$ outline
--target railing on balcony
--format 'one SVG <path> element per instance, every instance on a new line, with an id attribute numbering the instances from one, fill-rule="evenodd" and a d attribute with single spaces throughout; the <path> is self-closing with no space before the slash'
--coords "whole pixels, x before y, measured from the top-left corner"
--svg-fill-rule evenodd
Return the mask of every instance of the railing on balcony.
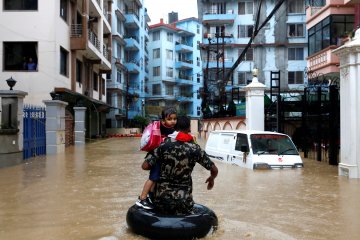
<path id="1" fill-rule="evenodd" d="M 139 38 L 136 36 L 129 35 L 125 35 L 124 38 L 133 39 L 138 43 L 139 43 Z"/>
<path id="2" fill-rule="evenodd" d="M 109 59 L 109 53 L 108 48 L 106 44 L 103 44 L 103 56 L 107 59 Z"/>
<path id="3" fill-rule="evenodd" d="M 314 15 L 322 9 L 322 7 L 310 7 L 310 15 L 313 16 Z"/>
<path id="4" fill-rule="evenodd" d="M 186 41 L 179 40 L 174 43 L 177 45 L 181 44 L 183 45 L 190 46 L 188 47 L 193 47 L 193 43 L 191 41 L 190 43 Z"/>
<path id="5" fill-rule="evenodd" d="M 100 52 L 100 42 L 97 36 L 93 31 L 89 31 L 89 40 Z"/>
<path id="6" fill-rule="evenodd" d="M 138 11 L 137 11 L 133 9 L 127 9 L 125 13 L 126 14 L 134 14 L 137 18 L 139 21 L 139 16 Z"/>
<path id="7" fill-rule="evenodd" d="M 178 61 L 180 62 L 184 62 L 189 64 L 193 64 L 193 60 L 189 60 L 181 58 L 179 58 Z"/>
<path id="8" fill-rule="evenodd" d="M 71 30 L 70 37 L 78 37 L 78 38 L 82 37 L 82 24 L 71 24 Z"/>
<path id="9" fill-rule="evenodd" d="M 192 81 L 193 77 L 192 79 L 192 76 L 188 76 L 181 74 L 179 74 L 179 79 L 183 79 Z"/>
<path id="10" fill-rule="evenodd" d="M 225 10 L 221 11 L 213 9 L 205 9 L 204 12 L 206 14 L 234 14 L 234 10 L 233 9 Z"/>

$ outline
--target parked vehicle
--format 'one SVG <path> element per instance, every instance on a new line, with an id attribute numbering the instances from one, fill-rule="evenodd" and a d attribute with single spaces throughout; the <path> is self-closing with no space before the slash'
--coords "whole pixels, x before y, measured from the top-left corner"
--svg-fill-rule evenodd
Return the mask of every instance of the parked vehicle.
<path id="1" fill-rule="evenodd" d="M 288 135 L 280 133 L 267 131 L 241 130 L 217 130 L 211 132 L 206 142 L 205 149 L 210 158 L 232 164 L 252 169 L 273 168 L 299 168 L 303 167 L 303 162 L 295 145 Z"/>

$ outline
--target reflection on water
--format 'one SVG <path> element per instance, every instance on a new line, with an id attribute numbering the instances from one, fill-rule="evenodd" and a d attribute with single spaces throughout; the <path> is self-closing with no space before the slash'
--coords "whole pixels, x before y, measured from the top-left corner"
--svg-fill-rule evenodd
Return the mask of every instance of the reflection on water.
<path id="1" fill-rule="evenodd" d="M 140 138 L 124 138 L 120 139 L 106 139 L 83 146 L 66 148 L 66 153 L 32 159 L 23 164 L 0 169 L 0 239 L 97 239 L 106 240 L 129 239 L 145 239 L 131 233 L 128 229 L 125 221 L 128 208 L 133 204 L 141 190 L 148 174 L 140 168 L 145 153 L 138 151 Z M 262 170 L 255 171 L 217 162 L 219 173 L 214 189 L 207 191 L 205 181 L 209 173 L 201 167 L 196 167 L 193 176 L 195 201 L 211 208 L 217 213 L 220 225 L 218 231 L 205 239 L 357 239 L 360 232 L 360 181 L 337 176 L 337 167 L 312 160 L 304 159 L 304 169 Z"/>

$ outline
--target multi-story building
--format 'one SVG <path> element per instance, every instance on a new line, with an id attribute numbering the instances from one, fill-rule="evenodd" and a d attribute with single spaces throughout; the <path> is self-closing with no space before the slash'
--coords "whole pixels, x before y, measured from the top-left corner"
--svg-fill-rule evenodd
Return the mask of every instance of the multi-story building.
<path id="1" fill-rule="evenodd" d="M 339 59 L 332 51 L 342 45 L 343 41 L 347 39 L 349 34 L 352 34 L 354 27 L 355 18 L 354 20 L 355 9 L 357 9 L 357 16 L 359 16 L 359 7 L 355 8 L 352 4 L 344 4 L 350 1 L 338 0 L 324 0 L 320 1 L 309 1 L 309 5 L 306 11 L 307 25 L 308 33 L 309 55 L 307 65 L 309 74 L 309 78 L 315 78 L 319 76 L 327 76 L 330 78 L 339 78 Z M 359 23 L 359 19 L 357 17 L 357 24 Z"/>
<path id="2" fill-rule="evenodd" d="M 231 98 L 231 89 L 241 90 L 252 78 L 252 69 L 257 68 L 259 72 L 258 79 L 267 86 L 280 86 L 281 91 L 302 87 L 305 81 L 304 71 L 306 67 L 307 47 L 307 38 L 305 12 L 305 0 L 295 0 L 293 1 L 285 1 L 255 38 L 241 63 L 232 72 L 231 78 L 226 80 L 227 103 Z M 209 50 L 209 56 L 203 59 L 203 66 L 208 68 L 208 87 L 213 87 L 209 91 L 210 102 L 224 93 L 215 89 L 222 89 L 218 86 L 224 86 L 224 80 L 236 61 L 247 45 L 254 31 L 259 2 L 258 0 L 242 0 L 236 1 L 230 0 L 216 1 L 198 0 L 198 14 L 203 26 L 203 36 L 202 45 Z M 267 0 L 263 2 L 260 14 L 260 25 L 275 7 L 276 1 Z M 272 76 L 270 72 L 280 72 L 280 80 L 273 81 L 279 77 L 278 73 Z"/>
<path id="3" fill-rule="evenodd" d="M 158 115 L 163 107 L 170 106 L 177 106 L 181 112 L 193 118 L 199 118 L 201 114 L 201 101 L 199 91 L 203 84 L 202 69 L 199 46 L 201 39 L 201 25 L 195 17 L 186 19 L 167 24 L 161 19 L 159 24 L 150 25 L 149 34 L 150 37 L 149 46 L 150 59 L 149 64 L 150 74 L 146 89 L 147 113 Z"/>
<path id="4" fill-rule="evenodd" d="M 108 87 L 108 97 L 107 101 L 113 107 L 107 117 L 107 127 L 117 128 L 126 126 L 125 120 L 131 119 L 138 115 L 145 115 L 144 104 L 144 97 L 145 83 L 148 73 L 146 66 L 148 61 L 147 44 L 149 39 L 148 32 L 148 23 L 150 19 L 143 5 L 143 0 L 118 0 L 113 2 L 114 4 L 112 15 L 113 23 L 112 33 L 113 45 L 112 73 L 108 75 L 107 79 Z"/>
<path id="5" fill-rule="evenodd" d="M 25 104 L 42 105 L 44 100 L 59 99 L 68 103 L 66 110 L 66 117 L 71 120 L 66 132 L 68 136 L 73 136 L 73 106 L 87 106 L 86 117 L 86 137 L 91 137 L 105 133 L 105 112 L 109 107 L 106 103 L 105 79 L 102 77 L 111 70 L 111 22 L 108 14 L 111 10 L 111 1 L 103 0 L 68 0 L 52 1 L 34 0 L 30 1 L 16 0 L 3 0 L 0 5 L 0 20 L 2 24 L 0 31 L 0 51 L 3 55 L 0 59 L 1 77 L 4 81 L 0 81 L 1 89 L 7 89 L 5 79 L 12 77 L 17 81 L 15 89 L 24 91 L 29 94 L 25 99 Z"/>

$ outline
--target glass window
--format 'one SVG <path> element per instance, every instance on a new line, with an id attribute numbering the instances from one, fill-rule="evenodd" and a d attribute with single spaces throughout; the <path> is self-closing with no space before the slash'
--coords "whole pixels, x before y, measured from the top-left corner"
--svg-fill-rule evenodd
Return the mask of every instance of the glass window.
<path id="1" fill-rule="evenodd" d="M 166 59 L 172 60 L 173 58 L 173 51 L 168 49 L 166 49 Z"/>
<path id="2" fill-rule="evenodd" d="M 288 24 L 288 37 L 303 37 L 304 35 L 304 25 L 302 24 Z"/>
<path id="3" fill-rule="evenodd" d="M 68 53 L 64 48 L 60 47 L 60 74 L 66 76 L 68 76 Z"/>
<path id="4" fill-rule="evenodd" d="M 60 17 L 63 18 L 67 23 L 68 9 L 68 1 L 66 0 L 60 0 Z"/>
<path id="5" fill-rule="evenodd" d="M 166 93 L 166 95 L 168 95 L 173 96 L 174 94 L 174 87 L 171 85 L 167 85 L 165 89 Z"/>
<path id="6" fill-rule="evenodd" d="M 38 71 L 38 59 L 37 55 L 38 43 L 36 42 L 3 42 L 4 59 L 3 68 L 6 71 Z"/>
<path id="7" fill-rule="evenodd" d="M 167 41 L 172 42 L 173 42 L 173 33 L 167 33 Z"/>
<path id="8" fill-rule="evenodd" d="M 238 83 L 234 85 L 247 85 L 249 81 L 250 83 L 252 79 L 252 73 L 250 72 L 245 72 L 242 71 L 238 72 Z"/>
<path id="9" fill-rule="evenodd" d="M 119 70 L 117 70 L 116 79 L 117 82 L 120 83 L 121 83 L 122 77 L 122 72 Z"/>
<path id="10" fill-rule="evenodd" d="M 38 1 L 36 0 L 4 0 L 4 10 L 37 10 L 38 8 Z"/>
<path id="11" fill-rule="evenodd" d="M 253 61 L 253 50 L 252 48 L 248 48 L 248 49 L 244 57 L 244 60 L 247 61 Z M 244 48 L 239 48 L 238 55 L 240 56 L 241 54 L 244 50 Z"/>
<path id="12" fill-rule="evenodd" d="M 290 0 L 292 1 L 287 1 L 288 3 L 288 13 L 304 13 L 305 11 L 305 1 L 303 0 Z"/>
<path id="13" fill-rule="evenodd" d="M 292 141 L 288 137 L 284 135 L 266 134 L 251 134 L 250 137 L 252 148 L 254 154 L 267 154 L 290 155 L 298 155 L 297 149 L 296 148 Z"/>
<path id="14" fill-rule="evenodd" d="M 303 84 L 304 82 L 304 75 L 303 71 L 289 71 L 288 74 L 288 84 Z"/>
<path id="15" fill-rule="evenodd" d="M 154 59 L 159 58 L 160 58 L 160 48 L 156 48 L 158 49 L 153 49 L 153 57 Z"/>
<path id="16" fill-rule="evenodd" d="M 235 147 L 235 150 L 239 151 L 241 150 L 241 146 L 243 146 L 244 145 L 248 147 L 248 143 L 247 136 L 246 134 L 242 134 L 238 133 L 237 135 Z"/>
<path id="17" fill-rule="evenodd" d="M 169 77 L 173 77 L 173 68 L 169 67 L 167 67 L 166 70 L 166 76 Z"/>
<path id="18" fill-rule="evenodd" d="M 152 87 L 152 94 L 155 95 L 161 95 L 161 85 L 159 84 L 153 84 Z"/>
<path id="19" fill-rule="evenodd" d="M 253 33 L 253 26 L 251 25 L 238 25 L 238 38 L 244 38 L 251 37 Z"/>
<path id="20" fill-rule="evenodd" d="M 78 84 L 80 85 L 82 81 L 82 63 L 81 61 L 77 59 L 76 62 L 76 82 L 80 83 Z"/>
<path id="21" fill-rule="evenodd" d="M 161 40 L 160 39 L 160 31 L 155 31 L 157 32 L 153 32 L 153 41 Z"/>
<path id="22" fill-rule="evenodd" d="M 249 1 L 245 1 L 243 2 L 239 2 L 238 5 L 238 14 L 241 15 L 249 14 L 253 14 L 253 2 Z"/>
<path id="23" fill-rule="evenodd" d="M 302 48 L 288 48 L 288 60 L 304 60 L 304 49 Z"/>
<path id="24" fill-rule="evenodd" d="M 153 67 L 153 76 L 160 76 L 160 66 L 156 66 L 158 67 Z"/>
<path id="25" fill-rule="evenodd" d="M 99 78 L 98 80 L 98 74 L 95 72 L 93 72 L 93 90 L 98 91 L 98 82 Z"/>

